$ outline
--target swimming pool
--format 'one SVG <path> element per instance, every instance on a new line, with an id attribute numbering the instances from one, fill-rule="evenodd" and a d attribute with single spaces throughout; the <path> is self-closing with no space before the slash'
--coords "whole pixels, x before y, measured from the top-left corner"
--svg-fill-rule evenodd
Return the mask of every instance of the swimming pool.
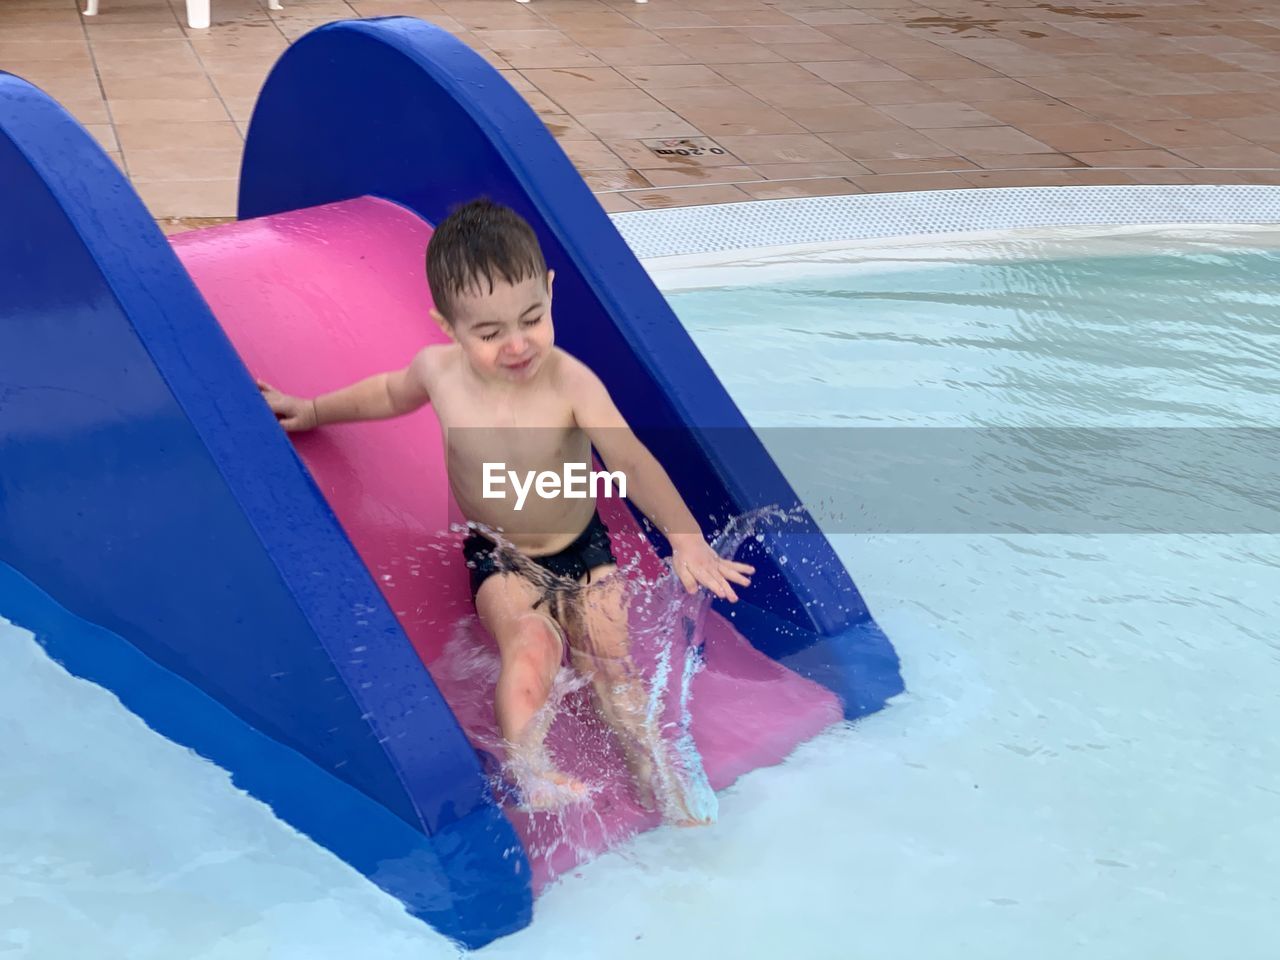
<path id="1" fill-rule="evenodd" d="M 783 766 L 749 774 L 722 796 L 720 824 L 708 831 L 655 831 L 565 877 L 539 900 L 537 923 L 483 951 L 495 957 L 678 956 L 935 957 L 1190 957 L 1217 948 L 1228 928 L 1240 957 L 1262 957 L 1277 939 L 1272 878 L 1280 858 L 1274 799 L 1280 791 L 1278 616 L 1280 541 L 1275 534 L 958 533 L 892 530 L 832 533 L 833 541 L 901 655 L 909 692 L 885 711 L 808 743 Z M 658 273 L 679 315 L 753 425 L 778 429 L 985 427 L 1018 424 L 1104 428 L 1275 426 L 1280 375 L 1280 305 L 1273 231 L 1127 233 L 1047 241 L 1042 233 L 983 245 L 909 244 L 890 251 L 742 264 L 737 278 L 688 262 Z M 341 862 L 276 821 L 265 807 L 235 790 L 222 771 L 152 734 L 101 690 L 65 675 L 23 632 L 0 626 L 0 762 L 5 784 L 0 822 L 0 946 L 34 957 L 417 957 L 454 956 L 455 950 Z"/>

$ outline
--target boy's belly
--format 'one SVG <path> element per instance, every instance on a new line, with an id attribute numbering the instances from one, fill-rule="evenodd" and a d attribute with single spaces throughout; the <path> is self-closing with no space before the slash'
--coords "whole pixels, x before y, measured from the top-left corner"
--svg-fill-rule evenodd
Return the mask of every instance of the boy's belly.
<path id="1" fill-rule="evenodd" d="M 543 499 L 530 494 L 518 510 L 510 501 L 465 496 L 454 490 L 455 498 L 466 519 L 497 531 L 518 550 L 529 556 L 539 556 L 556 553 L 571 544 L 586 528 L 596 510 L 596 500 L 589 496 L 584 499 Z"/>

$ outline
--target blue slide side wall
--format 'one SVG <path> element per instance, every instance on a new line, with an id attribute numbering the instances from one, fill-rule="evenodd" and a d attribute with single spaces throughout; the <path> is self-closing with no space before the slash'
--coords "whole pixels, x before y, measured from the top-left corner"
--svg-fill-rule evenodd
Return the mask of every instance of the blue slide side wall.
<path id="1" fill-rule="evenodd" d="M 99 631 L 60 645 L 58 657 L 74 673 L 93 674 L 104 635 L 123 637 L 151 663 L 185 680 L 225 707 L 228 714 L 280 746 L 227 753 L 221 728 L 189 723 L 192 698 L 171 695 L 173 684 L 132 685 L 130 707 L 161 732 L 170 731 L 278 804 L 275 811 L 358 864 L 416 862 L 427 838 L 451 851 L 427 887 L 412 870 L 374 875 L 416 912 L 465 942 L 479 943 L 525 924 L 531 908 L 527 864 L 510 825 L 492 805 L 474 752 L 326 504 L 258 395 L 255 385 L 132 187 L 82 127 L 43 93 L 17 77 L 0 73 L 0 561 Z M 407 830 L 360 830 L 316 815 L 327 803 L 348 810 L 361 797 L 371 817 L 389 810 Z M 315 769 L 306 782 L 330 787 L 303 796 L 285 781 L 301 764 Z M 41 630 L 36 604 L 25 603 L 29 628 Z M 279 763 L 279 748 L 297 753 L 297 763 Z M 353 657 L 351 648 L 368 646 L 378 658 Z M 421 891 L 436 889 L 424 907 Z"/>

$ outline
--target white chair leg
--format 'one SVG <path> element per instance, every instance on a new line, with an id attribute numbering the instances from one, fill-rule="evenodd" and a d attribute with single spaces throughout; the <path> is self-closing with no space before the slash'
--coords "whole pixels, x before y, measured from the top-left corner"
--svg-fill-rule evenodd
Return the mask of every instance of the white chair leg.
<path id="1" fill-rule="evenodd" d="M 272 10 L 282 10 L 283 8 L 282 4 L 277 0 L 268 0 L 268 8 Z"/>
<path id="2" fill-rule="evenodd" d="M 210 0 L 187 0 L 187 13 L 189 26 L 194 29 L 202 29 L 210 27 Z"/>
<path id="3" fill-rule="evenodd" d="M 84 12 L 84 16 L 94 16 L 98 14 L 99 10 L 99 0 L 88 0 Z"/>

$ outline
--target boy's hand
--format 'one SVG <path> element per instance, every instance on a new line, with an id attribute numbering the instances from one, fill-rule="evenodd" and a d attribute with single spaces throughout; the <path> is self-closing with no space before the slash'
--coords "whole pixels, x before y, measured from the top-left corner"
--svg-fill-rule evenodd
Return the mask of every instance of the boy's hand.
<path id="1" fill-rule="evenodd" d="M 729 582 L 744 586 L 750 586 L 749 575 L 755 572 L 755 567 L 719 557 L 701 536 L 672 540 L 673 551 L 670 563 L 689 594 L 695 594 L 700 584 L 721 599 L 737 602 L 738 597 Z"/>
<path id="2" fill-rule="evenodd" d="M 318 424 L 314 400 L 305 399 L 284 394 L 262 381 L 257 381 L 258 388 L 282 427 L 289 432 L 299 432 L 314 429 Z"/>

